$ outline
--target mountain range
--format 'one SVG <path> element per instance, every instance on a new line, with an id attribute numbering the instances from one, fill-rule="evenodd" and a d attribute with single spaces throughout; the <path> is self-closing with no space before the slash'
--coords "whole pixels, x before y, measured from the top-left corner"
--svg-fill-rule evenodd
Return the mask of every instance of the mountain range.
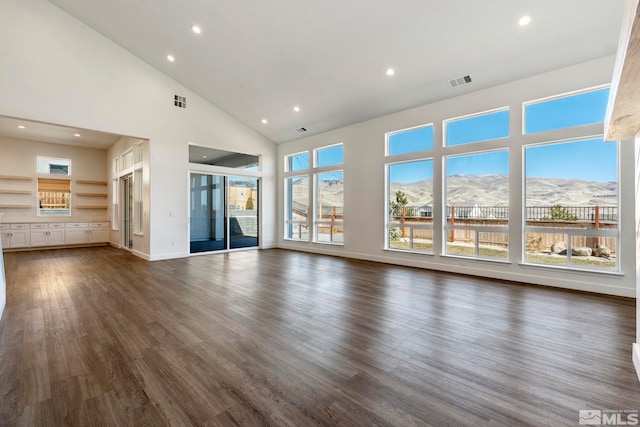
<path id="1" fill-rule="evenodd" d="M 559 204 L 566 206 L 617 206 L 618 188 L 617 182 L 599 182 L 574 179 L 565 179 L 533 177 L 526 180 L 526 205 L 531 206 L 548 206 Z M 447 203 L 456 205 L 508 206 L 508 175 L 467 175 L 461 174 L 449 176 L 447 180 Z M 432 180 L 424 180 L 419 182 L 409 183 L 390 183 L 390 194 L 395 194 L 396 190 L 401 190 L 407 197 L 409 206 L 424 205 L 431 205 L 433 200 L 432 188 L 433 184 Z M 324 204 L 330 205 L 335 203 L 339 205 L 339 200 L 343 195 L 343 185 L 342 180 L 320 181 Z M 294 198 L 298 200 L 306 199 L 308 185 L 307 178 L 301 178 L 294 183 L 293 188 Z"/>

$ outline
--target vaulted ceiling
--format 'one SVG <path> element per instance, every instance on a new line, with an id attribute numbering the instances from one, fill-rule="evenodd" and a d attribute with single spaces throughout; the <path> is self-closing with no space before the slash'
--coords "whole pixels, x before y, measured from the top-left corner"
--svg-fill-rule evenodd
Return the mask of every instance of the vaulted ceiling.
<path id="1" fill-rule="evenodd" d="M 615 53 L 624 6 L 624 0 L 493 0 L 489 1 L 467 0 L 444 1 L 428 0 L 329 0 L 317 1 L 283 0 L 260 1 L 254 0 L 112 0 L 99 2 L 82 0 L 48 0 L 276 143 L 287 141 L 520 78 Z M 450 88 L 449 79 L 471 75 L 472 84 Z M 525 14 L 532 16 L 530 25 L 519 26 L 518 19 Z M 201 34 L 192 32 L 192 25 L 200 26 Z M 308 130 L 302 135 L 295 130 L 301 126 Z M 394 68 L 394 76 L 386 75 L 387 68 Z M 169 53 L 176 59 L 172 63 L 167 60 Z"/>

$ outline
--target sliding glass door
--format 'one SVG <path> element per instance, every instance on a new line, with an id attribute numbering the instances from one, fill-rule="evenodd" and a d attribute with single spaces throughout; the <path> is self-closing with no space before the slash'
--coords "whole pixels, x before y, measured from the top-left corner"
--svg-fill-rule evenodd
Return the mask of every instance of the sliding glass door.
<path id="1" fill-rule="evenodd" d="M 230 248 L 241 248 L 258 246 L 258 179 L 252 178 L 229 177 L 229 206 L 230 228 Z"/>
<path id="2" fill-rule="evenodd" d="M 218 175 L 191 173 L 190 178 L 190 252 L 195 253 L 216 251 L 240 248 L 257 247 L 259 238 L 258 197 L 258 179 L 254 178 L 233 177 Z"/>

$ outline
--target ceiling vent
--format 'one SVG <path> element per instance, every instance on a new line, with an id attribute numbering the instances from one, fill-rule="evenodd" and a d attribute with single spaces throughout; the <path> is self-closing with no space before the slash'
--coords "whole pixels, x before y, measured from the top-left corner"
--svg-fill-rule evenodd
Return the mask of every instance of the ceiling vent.
<path id="1" fill-rule="evenodd" d="M 174 95 L 174 106 L 182 108 L 186 108 L 186 97 L 177 95 Z"/>
<path id="2" fill-rule="evenodd" d="M 295 130 L 299 133 L 302 133 L 307 132 L 307 129 L 303 127 L 301 127 Z"/>
<path id="3" fill-rule="evenodd" d="M 454 88 L 460 86 L 470 84 L 472 81 L 470 75 L 466 75 L 461 77 L 450 80 L 449 79 L 449 83 L 450 87 Z"/>

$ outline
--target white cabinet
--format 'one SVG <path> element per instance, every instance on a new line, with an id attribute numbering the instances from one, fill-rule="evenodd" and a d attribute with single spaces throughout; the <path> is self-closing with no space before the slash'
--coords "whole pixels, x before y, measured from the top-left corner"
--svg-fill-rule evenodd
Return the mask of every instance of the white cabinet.
<path id="1" fill-rule="evenodd" d="M 106 243 L 109 239 L 109 222 L 92 222 L 90 223 L 66 223 L 66 244 L 69 245 L 91 244 L 98 243 Z"/>
<path id="2" fill-rule="evenodd" d="M 30 247 L 30 230 L 29 224 L 2 224 L 0 227 L 0 232 L 2 240 L 2 246 L 4 249 Z"/>
<path id="3" fill-rule="evenodd" d="M 31 247 L 46 246 L 59 246 L 65 244 L 65 232 L 64 223 L 39 223 L 30 225 L 31 230 L 30 231 Z"/>
<path id="4" fill-rule="evenodd" d="M 88 230 L 87 223 L 66 223 L 65 226 L 65 243 L 68 245 L 75 245 L 84 244 L 88 243 L 89 239 L 89 235 Z"/>
<path id="5" fill-rule="evenodd" d="M 110 223 L 108 222 L 61 223 L 0 224 L 0 235 L 2 239 L 2 245 L 3 249 L 38 247 L 46 247 L 70 245 L 83 245 L 108 243 L 110 235 L 109 231 Z"/>
<path id="6" fill-rule="evenodd" d="M 107 243 L 109 240 L 109 222 L 92 222 L 88 224 L 89 228 L 89 243 Z"/>

